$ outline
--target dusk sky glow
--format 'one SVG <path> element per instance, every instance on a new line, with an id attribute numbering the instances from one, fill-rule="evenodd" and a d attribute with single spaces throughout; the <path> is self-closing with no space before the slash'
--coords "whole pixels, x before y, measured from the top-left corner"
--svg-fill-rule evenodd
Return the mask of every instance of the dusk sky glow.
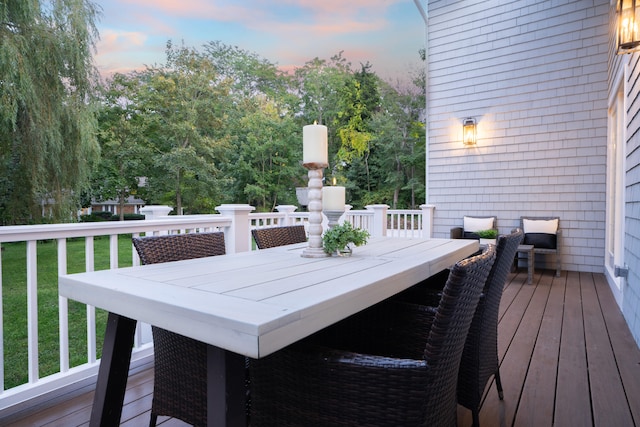
<path id="1" fill-rule="evenodd" d="M 102 75 L 141 69 L 146 65 L 158 65 L 165 62 L 165 49 L 167 41 L 200 49 L 204 44 L 216 40 L 255 53 L 289 71 L 314 58 L 327 59 L 341 51 L 355 69 L 359 69 L 360 63 L 370 63 L 374 72 L 386 80 L 408 80 L 407 71 L 421 67 L 418 51 L 424 47 L 424 22 L 414 2 L 409 0 L 143 0 L 93 0 L 103 9 L 97 23 L 100 34 L 95 61 Z"/>

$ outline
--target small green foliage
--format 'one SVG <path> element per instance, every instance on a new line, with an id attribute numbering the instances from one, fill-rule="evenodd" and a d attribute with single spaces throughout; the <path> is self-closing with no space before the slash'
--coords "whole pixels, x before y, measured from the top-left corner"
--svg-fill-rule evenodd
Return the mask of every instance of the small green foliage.
<path id="1" fill-rule="evenodd" d="M 354 228 L 350 222 L 345 222 L 335 226 L 325 232 L 323 236 L 323 248 L 326 253 L 330 254 L 334 253 L 338 250 L 344 249 L 347 245 L 352 244 L 359 246 L 367 243 L 367 239 L 371 236 L 368 231 L 358 228 Z"/>
<path id="2" fill-rule="evenodd" d="M 477 234 L 480 238 L 493 239 L 497 238 L 499 232 L 495 229 L 490 229 L 488 230 L 484 230 L 476 231 L 475 234 Z"/>

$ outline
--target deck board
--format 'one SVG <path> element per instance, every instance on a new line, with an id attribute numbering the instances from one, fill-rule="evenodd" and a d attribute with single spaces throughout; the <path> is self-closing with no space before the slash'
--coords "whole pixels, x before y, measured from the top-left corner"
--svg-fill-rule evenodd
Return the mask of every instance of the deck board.
<path id="1" fill-rule="evenodd" d="M 609 426 L 616 425 L 623 426 L 632 425 L 633 421 L 619 374 L 602 312 L 596 293 L 594 283 L 591 275 L 581 274 L 580 279 L 583 301 L 586 349 L 591 400 L 593 409 L 594 426 Z"/>
<path id="2" fill-rule="evenodd" d="M 610 339 L 619 375 L 621 379 L 625 392 L 625 399 L 629 407 L 635 425 L 640 425 L 640 380 L 640 351 L 635 347 L 635 343 L 623 317 L 618 311 L 618 307 L 605 279 L 602 275 L 594 275 L 595 288 L 602 308 L 602 313 L 607 326 L 607 334 Z M 635 348 L 635 351 L 629 350 Z"/>
<path id="3" fill-rule="evenodd" d="M 549 425 L 554 413 L 556 369 L 549 369 L 557 364 L 559 354 L 565 284 L 564 277 L 557 280 L 548 276 L 543 276 L 536 288 L 542 291 L 539 295 L 547 295 L 544 305 L 540 327 L 536 340 L 515 418 L 515 424 L 523 426 L 532 426 Z M 543 296 L 539 299 L 542 304 Z"/>
<path id="4" fill-rule="evenodd" d="M 522 286 L 510 310 L 517 309 L 517 311 L 507 311 L 501 322 L 510 319 L 519 326 L 515 331 L 501 362 L 501 375 L 505 399 L 496 406 L 499 401 L 495 388 L 490 389 L 486 401 L 494 403 L 490 405 L 484 405 L 480 412 L 480 425 L 491 425 L 502 416 L 505 425 L 511 425 L 516 416 L 519 404 L 519 398 L 526 380 L 535 344 L 543 317 L 545 305 L 548 298 L 550 287 L 541 285 L 535 286 Z M 508 339 L 508 335 L 501 338 Z M 517 319 L 519 313 L 521 318 Z"/>
<path id="5" fill-rule="evenodd" d="M 592 426 L 592 421 L 589 398 L 589 391 L 587 373 L 587 363 L 585 349 L 582 301 L 578 274 L 574 272 L 568 272 L 565 297 L 565 303 L 558 369 L 555 418 L 558 425 L 571 425 Z"/>
<path id="6" fill-rule="evenodd" d="M 554 277 L 555 270 L 537 270 L 532 285 L 527 284 L 526 268 L 509 275 L 500 308 L 498 351 L 501 364 L 500 369 L 505 395 L 504 401 L 499 401 L 493 380 L 487 387 L 480 413 L 481 426 L 607 426 L 611 425 L 640 426 L 640 356 L 640 352 L 602 274 L 564 272 L 560 278 Z M 19 420 L 4 424 L 0 413 L 0 425 L 63 427 L 88 425 L 93 392 L 87 392 L 49 408 L 39 409 Z M 153 369 L 146 369 L 129 377 L 121 427 L 148 427 L 153 384 Z M 471 413 L 465 408 L 459 407 L 458 426 L 471 427 Z M 178 420 L 160 417 L 158 425 L 164 427 L 183 427 L 188 425 Z"/>

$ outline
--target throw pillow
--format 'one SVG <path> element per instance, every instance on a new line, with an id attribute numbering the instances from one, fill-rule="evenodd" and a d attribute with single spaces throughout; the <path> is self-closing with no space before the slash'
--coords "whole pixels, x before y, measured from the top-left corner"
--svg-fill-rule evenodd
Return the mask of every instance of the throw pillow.
<path id="1" fill-rule="evenodd" d="M 525 234 L 523 244 L 527 244 L 532 245 L 537 248 L 552 249 L 557 249 L 557 239 L 558 219 L 544 220 L 523 219 L 523 230 Z"/>

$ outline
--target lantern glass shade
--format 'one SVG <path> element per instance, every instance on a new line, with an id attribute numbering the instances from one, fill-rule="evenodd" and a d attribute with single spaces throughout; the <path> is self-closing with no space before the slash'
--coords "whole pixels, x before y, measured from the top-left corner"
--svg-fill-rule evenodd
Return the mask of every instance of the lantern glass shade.
<path id="1" fill-rule="evenodd" d="M 637 0 L 619 0 L 617 11 L 617 54 L 631 53 L 640 49 L 640 30 L 639 26 L 640 20 L 640 8 Z"/>
<path id="2" fill-rule="evenodd" d="M 476 145 L 476 120 L 472 118 L 468 118 L 463 121 L 463 141 L 464 145 Z"/>

